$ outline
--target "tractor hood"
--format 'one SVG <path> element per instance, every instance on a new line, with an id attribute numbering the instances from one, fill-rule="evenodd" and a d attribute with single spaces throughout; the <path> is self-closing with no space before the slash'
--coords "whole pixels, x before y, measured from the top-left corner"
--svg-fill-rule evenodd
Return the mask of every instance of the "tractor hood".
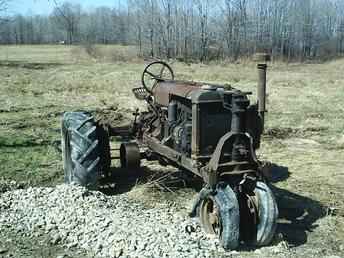
<path id="1" fill-rule="evenodd" d="M 183 81 L 160 81 L 152 90 L 154 98 L 154 102 L 159 105 L 164 106 L 168 106 L 172 95 L 192 100 L 192 102 L 197 102 L 202 95 L 202 99 L 206 100 L 217 101 L 222 101 L 222 94 L 224 90 L 224 86 L 216 85 L 211 85 L 206 83 Z"/>

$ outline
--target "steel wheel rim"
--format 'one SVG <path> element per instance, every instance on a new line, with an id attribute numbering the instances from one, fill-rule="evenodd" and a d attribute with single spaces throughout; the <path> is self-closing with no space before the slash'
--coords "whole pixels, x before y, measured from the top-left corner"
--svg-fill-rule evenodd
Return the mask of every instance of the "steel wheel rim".
<path id="1" fill-rule="evenodd" d="M 209 197 L 203 201 L 201 206 L 200 209 L 200 214 L 201 222 L 204 228 L 207 233 L 214 234 L 220 236 L 221 236 L 222 231 L 222 227 L 219 208 L 217 203 L 215 199 L 213 197 Z"/>
<path id="2" fill-rule="evenodd" d="M 253 196 L 246 194 L 248 207 L 252 216 L 253 216 L 253 221 L 254 225 L 257 225 L 259 221 L 260 214 L 259 213 L 259 202 L 258 198 L 255 193 Z"/>

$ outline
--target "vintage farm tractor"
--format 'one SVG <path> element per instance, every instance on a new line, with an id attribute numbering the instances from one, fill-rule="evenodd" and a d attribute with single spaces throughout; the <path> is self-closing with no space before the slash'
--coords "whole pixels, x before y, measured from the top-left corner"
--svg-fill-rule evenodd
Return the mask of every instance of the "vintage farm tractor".
<path id="1" fill-rule="evenodd" d="M 241 241 L 258 246 L 266 245 L 271 242 L 275 232 L 278 214 L 276 201 L 263 175 L 261 162 L 257 158 L 255 152 L 259 145 L 264 122 L 266 86 L 267 55 L 260 55 L 261 61 L 258 65 L 259 80 L 257 94 L 258 102 L 251 105 L 248 98 L 249 92 L 243 92 L 228 85 L 224 86 L 198 82 L 174 80 L 174 73 L 169 65 L 160 61 L 149 64 L 144 70 L 142 77 L 142 87 L 132 89 L 135 97 L 147 103 L 147 111 L 135 112 L 133 122 L 127 127 L 110 127 L 106 130 L 98 124 L 89 112 L 66 112 L 62 120 L 62 144 L 65 179 L 66 183 L 75 183 L 88 187 L 95 187 L 100 177 L 107 175 L 110 167 L 110 159 L 109 136 L 118 136 L 124 139 L 120 147 L 120 159 L 122 167 L 134 170 L 139 168 L 141 159 L 157 160 L 163 165 L 172 165 L 184 171 L 191 172 L 204 180 L 204 187 L 200 192 L 190 215 L 198 216 L 205 232 L 219 235 L 222 246 L 226 249 L 236 249 Z"/>

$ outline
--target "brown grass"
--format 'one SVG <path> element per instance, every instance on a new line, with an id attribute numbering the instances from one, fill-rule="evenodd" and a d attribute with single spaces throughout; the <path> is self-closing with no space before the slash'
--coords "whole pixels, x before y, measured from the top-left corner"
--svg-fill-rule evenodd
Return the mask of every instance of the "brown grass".
<path id="1" fill-rule="evenodd" d="M 62 170 L 60 154 L 55 150 L 54 143 L 59 140 L 60 115 L 63 111 L 81 109 L 93 109 L 106 107 L 119 104 L 121 112 L 128 114 L 137 107 L 144 107 L 144 103 L 134 99 L 131 93 L 132 88 L 138 86 L 145 62 L 136 58 L 132 49 L 110 46 L 96 46 L 95 57 L 87 55 L 83 47 L 51 46 L 0 46 L 0 86 L 1 90 L 0 101 L 2 105 L 0 112 L 0 177 L 33 182 L 37 184 L 62 182 Z M 299 205 L 307 212 L 312 213 L 314 217 L 321 216 L 313 211 L 322 208 L 332 210 L 332 217 L 323 218 L 316 232 L 310 234 L 309 247 L 339 250 L 340 242 L 344 242 L 344 193 L 342 185 L 344 181 L 343 161 L 344 153 L 344 78 L 342 70 L 344 59 L 322 64 L 291 64 L 275 63 L 270 65 L 268 75 L 268 109 L 266 129 L 268 133 L 264 138 L 259 154 L 260 158 L 287 168 L 290 175 L 288 179 L 276 183 L 275 186 L 284 190 L 285 196 L 291 193 L 308 198 L 299 198 Z M 253 92 L 251 99 L 255 99 L 256 72 L 254 63 L 248 62 L 244 64 L 186 64 L 174 62 L 172 66 L 178 79 L 203 81 L 219 83 L 230 83 L 237 88 Z M 195 192 L 182 195 L 188 204 Z M 151 192 L 142 187 L 140 191 Z M 322 234 L 328 238 L 322 239 Z"/>

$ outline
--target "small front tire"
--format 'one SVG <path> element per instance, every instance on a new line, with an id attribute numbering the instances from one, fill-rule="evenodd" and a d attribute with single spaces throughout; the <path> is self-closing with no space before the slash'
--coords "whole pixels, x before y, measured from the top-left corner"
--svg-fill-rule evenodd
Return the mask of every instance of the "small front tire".
<path id="1" fill-rule="evenodd" d="M 140 150 L 138 144 L 134 142 L 126 142 L 121 144 L 120 149 L 120 157 L 121 167 L 125 169 L 136 169 L 140 168 L 141 158 Z"/>
<path id="2" fill-rule="evenodd" d="M 239 244 L 239 231 L 240 219 L 239 204 L 236 195 L 229 185 L 225 185 L 219 184 L 216 188 L 215 192 L 210 194 L 201 202 L 199 212 L 200 216 L 200 220 L 206 233 L 216 234 L 220 239 L 222 245 L 224 249 L 228 250 L 232 250 L 237 248 Z"/>
<path id="3" fill-rule="evenodd" d="M 254 245 L 259 246 L 264 246 L 270 244 L 275 234 L 277 226 L 277 221 L 279 212 L 278 211 L 278 207 L 276 201 L 272 192 L 268 185 L 263 182 L 257 182 L 257 185 L 254 191 L 256 197 L 257 203 L 258 219 L 257 230 L 257 234 L 254 240 Z"/>

